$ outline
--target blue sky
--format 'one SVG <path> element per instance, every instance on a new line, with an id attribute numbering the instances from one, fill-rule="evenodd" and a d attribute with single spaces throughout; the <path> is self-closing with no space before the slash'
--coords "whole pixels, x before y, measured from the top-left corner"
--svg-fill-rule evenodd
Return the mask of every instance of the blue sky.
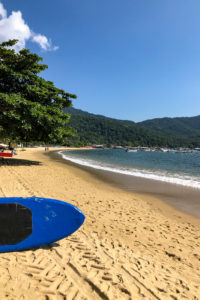
<path id="1" fill-rule="evenodd" d="M 200 0 L 182 0 L 72 0 L 36 0 L 32 1 L 22 0 L 0 0 L 0 42 L 16 35 L 20 40 L 19 47 L 25 46 L 44 58 L 44 63 L 48 64 L 49 69 L 41 74 L 45 79 L 53 81 L 57 87 L 62 88 L 69 92 L 77 94 L 78 98 L 73 102 L 75 107 L 93 113 L 120 119 L 127 119 L 137 121 L 160 117 L 193 116 L 200 114 Z"/>

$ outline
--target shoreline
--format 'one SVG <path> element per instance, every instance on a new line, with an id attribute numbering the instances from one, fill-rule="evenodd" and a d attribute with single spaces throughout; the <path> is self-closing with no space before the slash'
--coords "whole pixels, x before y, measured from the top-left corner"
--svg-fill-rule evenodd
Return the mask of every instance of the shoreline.
<path id="1" fill-rule="evenodd" d="M 149 196 L 153 198 L 157 198 L 171 206 L 177 210 L 194 217 L 200 220 L 200 189 L 196 189 L 191 187 L 183 186 L 176 184 L 160 181 L 152 179 L 148 179 L 124 174 L 117 173 L 105 170 L 96 169 L 88 166 L 84 166 L 79 164 L 63 158 L 57 151 L 53 151 L 50 155 L 54 158 L 58 159 L 62 162 L 83 170 L 90 173 L 98 179 L 115 187 L 127 191 L 143 195 Z"/>
<path id="2" fill-rule="evenodd" d="M 68 202 L 76 206 L 85 214 L 86 218 L 82 227 L 72 235 L 53 244 L 27 251 L 0 254 L 0 286 L 2 299 L 34 299 L 67 299 L 110 300 L 117 299 L 121 300 L 140 299 L 200 299 L 200 257 L 199 253 L 200 243 L 200 220 L 182 213 L 160 200 L 153 197 L 122 190 L 98 179 L 87 171 L 52 158 L 53 152 L 60 149 L 50 149 L 50 153 L 45 153 L 44 149 L 28 149 L 24 151 L 19 151 L 16 158 L 0 161 L 0 197 L 42 197 L 56 199 Z"/>

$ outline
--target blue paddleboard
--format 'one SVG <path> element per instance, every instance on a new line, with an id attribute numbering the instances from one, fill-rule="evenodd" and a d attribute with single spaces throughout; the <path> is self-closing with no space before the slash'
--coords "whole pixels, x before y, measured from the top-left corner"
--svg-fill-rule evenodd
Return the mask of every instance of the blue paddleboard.
<path id="1" fill-rule="evenodd" d="M 12 197 L 8 198 L 0 198 L 0 252 L 5 252 L 23 250 L 37 247 L 42 245 L 51 243 L 59 240 L 73 233 L 83 224 L 85 217 L 83 213 L 76 207 L 68 203 L 56 200 L 37 197 L 23 198 Z"/>

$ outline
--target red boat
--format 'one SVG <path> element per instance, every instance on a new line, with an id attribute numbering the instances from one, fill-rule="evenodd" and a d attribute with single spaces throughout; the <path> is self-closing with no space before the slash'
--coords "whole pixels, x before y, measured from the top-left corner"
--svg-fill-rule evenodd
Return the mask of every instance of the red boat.
<path id="1" fill-rule="evenodd" d="M 14 149 L 9 146 L 5 144 L 0 144 L 0 157 L 12 157 L 13 155 L 13 151 Z"/>
<path id="2" fill-rule="evenodd" d="M 13 155 L 12 151 L 11 153 L 5 152 L 0 152 L 0 157 L 12 157 Z"/>

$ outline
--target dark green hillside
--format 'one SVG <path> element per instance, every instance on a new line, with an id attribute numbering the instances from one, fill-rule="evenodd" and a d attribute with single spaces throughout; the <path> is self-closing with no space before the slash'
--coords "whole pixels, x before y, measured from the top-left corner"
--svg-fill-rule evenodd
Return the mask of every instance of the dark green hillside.
<path id="1" fill-rule="evenodd" d="M 64 109 L 64 111 L 71 114 L 72 115 L 77 115 L 88 116 L 101 119 L 104 119 L 116 121 L 124 124 L 125 125 L 132 125 L 136 124 L 135 122 L 128 120 L 120 120 L 107 117 L 106 117 L 102 115 L 100 115 L 89 113 L 85 111 L 78 109 L 76 109 L 72 107 L 67 107 L 69 108 Z"/>
<path id="2" fill-rule="evenodd" d="M 178 118 L 182 123 L 186 124 L 192 128 L 198 130 L 199 133 L 200 129 L 200 115 L 193 117 L 186 117 Z"/>
<path id="3" fill-rule="evenodd" d="M 200 116 L 195 116 L 197 117 L 193 117 L 171 118 L 162 118 L 149 120 L 138 123 L 136 124 L 138 125 L 146 128 L 150 130 L 156 134 L 161 134 L 161 135 L 177 137 L 187 138 L 191 139 L 192 138 L 200 138 Z"/>
<path id="4" fill-rule="evenodd" d="M 71 142 L 81 145 L 94 144 L 104 144 L 109 145 L 113 144 L 122 145 L 138 146 L 136 145 L 145 146 L 162 146 L 177 147 L 179 146 L 196 147 L 200 145 L 200 139 L 194 138 L 189 138 L 185 135 L 175 134 L 163 134 L 163 130 L 161 126 L 160 130 L 154 131 L 154 127 L 147 124 L 146 128 L 131 121 L 118 120 L 98 115 L 88 113 L 81 110 L 79 110 L 69 107 L 65 111 L 71 114 L 71 118 L 69 124 L 73 128 L 77 131 L 77 139 Z M 174 123 L 170 126 L 171 119 L 167 118 L 163 121 L 165 122 L 165 127 L 163 126 L 166 130 L 173 130 Z M 157 124 L 157 128 L 159 128 L 159 122 L 155 124 Z M 195 129 L 191 132 L 199 131 Z M 186 126 L 187 130 L 189 131 L 188 127 L 190 126 Z"/>
<path id="5" fill-rule="evenodd" d="M 124 145 L 124 146 L 128 144 L 137 146 L 138 145 L 144 146 L 146 145 L 150 146 L 157 145 L 159 146 L 164 144 L 166 139 L 153 134 L 146 129 L 138 127 L 135 125 L 126 125 L 119 121 L 103 117 L 93 116 L 81 115 L 72 115 L 69 124 L 72 128 L 76 129 L 79 139 L 82 144 L 103 144 L 112 145 L 110 144 Z"/>

